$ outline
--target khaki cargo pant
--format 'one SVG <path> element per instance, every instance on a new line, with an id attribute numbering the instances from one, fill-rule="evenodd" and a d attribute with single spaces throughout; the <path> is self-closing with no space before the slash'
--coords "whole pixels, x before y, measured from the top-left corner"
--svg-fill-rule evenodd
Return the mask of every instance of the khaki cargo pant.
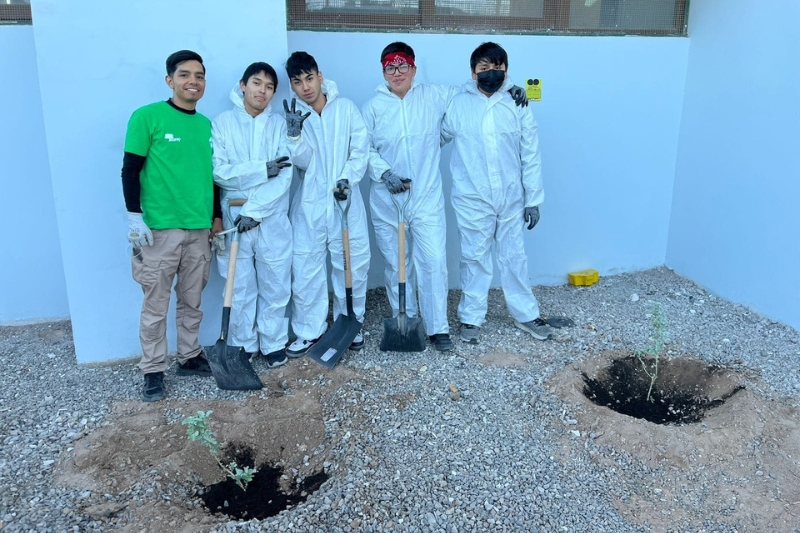
<path id="1" fill-rule="evenodd" d="M 139 366 L 144 374 L 167 371 L 167 351 L 166 322 L 171 289 L 176 275 L 175 291 L 176 295 L 177 359 L 180 364 L 200 354 L 201 348 L 198 341 L 199 329 L 203 314 L 200 308 L 202 291 L 208 283 L 211 254 L 208 229 L 189 230 L 169 229 L 165 230 L 153 230 L 153 245 L 134 250 L 132 261 L 133 279 L 141 285 L 144 295 L 140 321 L 140 339 L 142 350 L 142 358 Z"/>

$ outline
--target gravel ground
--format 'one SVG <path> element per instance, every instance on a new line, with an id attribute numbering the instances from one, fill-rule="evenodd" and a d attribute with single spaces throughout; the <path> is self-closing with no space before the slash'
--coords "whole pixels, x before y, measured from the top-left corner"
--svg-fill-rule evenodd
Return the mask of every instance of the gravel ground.
<path id="1" fill-rule="evenodd" d="M 329 442 L 331 479 L 304 503 L 261 522 L 227 524 L 218 531 L 415 532 L 556 531 L 648 531 L 647 527 L 631 524 L 616 512 L 611 498 L 626 499 L 617 478 L 646 479 L 649 485 L 670 472 L 655 472 L 621 452 L 611 457 L 615 468 L 601 467 L 590 455 L 615 453 L 584 439 L 585 454 L 560 451 L 576 407 L 553 395 L 545 381 L 565 366 L 606 350 L 629 350 L 645 346 L 651 331 L 647 315 L 650 301 L 661 302 L 669 320 L 669 350 L 743 371 L 749 389 L 789 405 L 800 406 L 800 334 L 795 330 L 720 298 L 664 268 L 604 278 L 594 287 L 536 287 L 544 315 L 567 315 L 577 322 L 558 341 L 537 342 L 514 327 L 499 291 L 491 291 L 489 313 L 478 347 L 456 343 L 455 353 L 386 354 L 377 350 L 381 332 L 380 316 L 389 312 L 383 291 L 373 291 L 368 300 L 367 349 L 341 362 L 359 377 L 339 389 L 321 391 Z M 0 528 L 4 531 L 85 531 L 108 529 L 101 519 L 87 517 L 82 510 L 86 505 L 140 498 L 148 492 L 147 479 L 122 494 L 90 494 L 51 486 L 53 466 L 74 440 L 105 424 L 113 402 L 138 399 L 141 377 L 133 364 L 99 368 L 77 367 L 68 322 L 0 329 L 0 371 L 5 385 L 0 391 Z M 170 398 L 241 398 L 244 393 L 218 391 L 211 380 L 168 377 Z M 675 532 L 722 532 L 747 531 L 710 517 L 703 523 L 674 523 Z M 521 356 L 522 366 L 485 364 L 488 358 L 499 355 Z M 450 308 L 454 314 L 458 294 L 453 292 Z M 449 319 L 455 333 L 458 319 L 452 313 Z"/>

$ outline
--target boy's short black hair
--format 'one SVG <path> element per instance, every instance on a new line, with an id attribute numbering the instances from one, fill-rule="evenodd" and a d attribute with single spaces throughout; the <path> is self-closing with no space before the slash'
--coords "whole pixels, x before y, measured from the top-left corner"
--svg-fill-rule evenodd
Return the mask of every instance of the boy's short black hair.
<path id="1" fill-rule="evenodd" d="M 472 72 L 475 72 L 476 67 L 479 62 L 485 61 L 494 65 L 499 66 L 505 65 L 508 70 L 508 56 L 505 50 L 499 45 L 493 42 L 485 42 L 476 48 L 471 55 L 470 60 L 470 65 Z"/>
<path id="2" fill-rule="evenodd" d="M 240 81 L 242 84 L 246 85 L 251 77 L 260 73 L 263 72 L 272 80 L 276 91 L 278 87 L 278 80 L 277 73 L 271 65 L 265 62 L 254 62 L 246 68 Z"/>
<path id="3" fill-rule="evenodd" d="M 415 60 L 415 56 L 413 48 L 407 44 L 403 42 L 394 42 L 386 46 L 383 50 L 380 58 L 382 63 L 386 56 L 392 53 L 402 53 L 406 55 Z"/>
<path id="4" fill-rule="evenodd" d="M 202 58 L 198 53 L 188 50 L 181 50 L 170 55 L 166 61 L 166 66 L 167 76 L 172 77 L 178 66 L 180 64 L 187 61 L 194 60 L 198 61 L 203 67 L 203 71 L 205 74 L 205 67 Z"/>
<path id="5" fill-rule="evenodd" d="M 304 73 L 318 73 L 319 69 L 316 61 L 311 55 L 303 51 L 296 51 L 290 55 L 285 65 L 287 75 L 290 79 L 301 75 Z"/>

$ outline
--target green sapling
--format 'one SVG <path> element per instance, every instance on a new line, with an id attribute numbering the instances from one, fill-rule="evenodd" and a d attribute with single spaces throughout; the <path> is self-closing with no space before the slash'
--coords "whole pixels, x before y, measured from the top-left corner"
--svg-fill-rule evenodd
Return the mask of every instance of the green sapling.
<path id="1" fill-rule="evenodd" d="M 654 384 L 658 377 L 659 356 L 664 352 L 665 343 L 667 332 L 667 323 L 665 314 L 660 303 L 654 302 L 651 307 L 651 324 L 654 330 L 652 341 L 643 351 L 636 351 L 635 355 L 640 362 L 645 373 L 650 379 L 650 384 L 647 395 L 647 401 L 653 401 L 651 395 Z M 649 366 L 646 360 L 648 356 L 651 360 Z"/>
<path id="2" fill-rule="evenodd" d="M 243 490 L 247 490 L 247 485 L 252 481 L 256 470 L 249 467 L 240 468 L 235 461 L 228 464 L 222 463 L 218 457 L 219 453 L 220 445 L 217 441 L 213 431 L 209 429 L 208 424 L 209 418 L 213 411 L 210 410 L 206 412 L 198 411 L 197 415 L 188 417 L 182 421 L 182 425 L 187 425 L 187 437 L 192 441 L 199 441 L 202 445 L 206 446 L 211 454 L 228 477 L 235 481 L 238 486 Z"/>

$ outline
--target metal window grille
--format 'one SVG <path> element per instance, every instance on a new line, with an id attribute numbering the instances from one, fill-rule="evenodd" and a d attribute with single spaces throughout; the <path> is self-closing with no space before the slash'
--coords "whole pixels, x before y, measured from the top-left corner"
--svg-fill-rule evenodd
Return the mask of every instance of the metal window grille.
<path id="1" fill-rule="evenodd" d="M 686 35 L 687 0 L 287 0 L 288 29 L 380 31 L 399 30 L 432 33 L 517 33 Z"/>
<path id="2" fill-rule="evenodd" d="M 0 25 L 11 24 L 31 24 L 32 20 L 30 4 L 30 0 L 0 0 Z"/>

